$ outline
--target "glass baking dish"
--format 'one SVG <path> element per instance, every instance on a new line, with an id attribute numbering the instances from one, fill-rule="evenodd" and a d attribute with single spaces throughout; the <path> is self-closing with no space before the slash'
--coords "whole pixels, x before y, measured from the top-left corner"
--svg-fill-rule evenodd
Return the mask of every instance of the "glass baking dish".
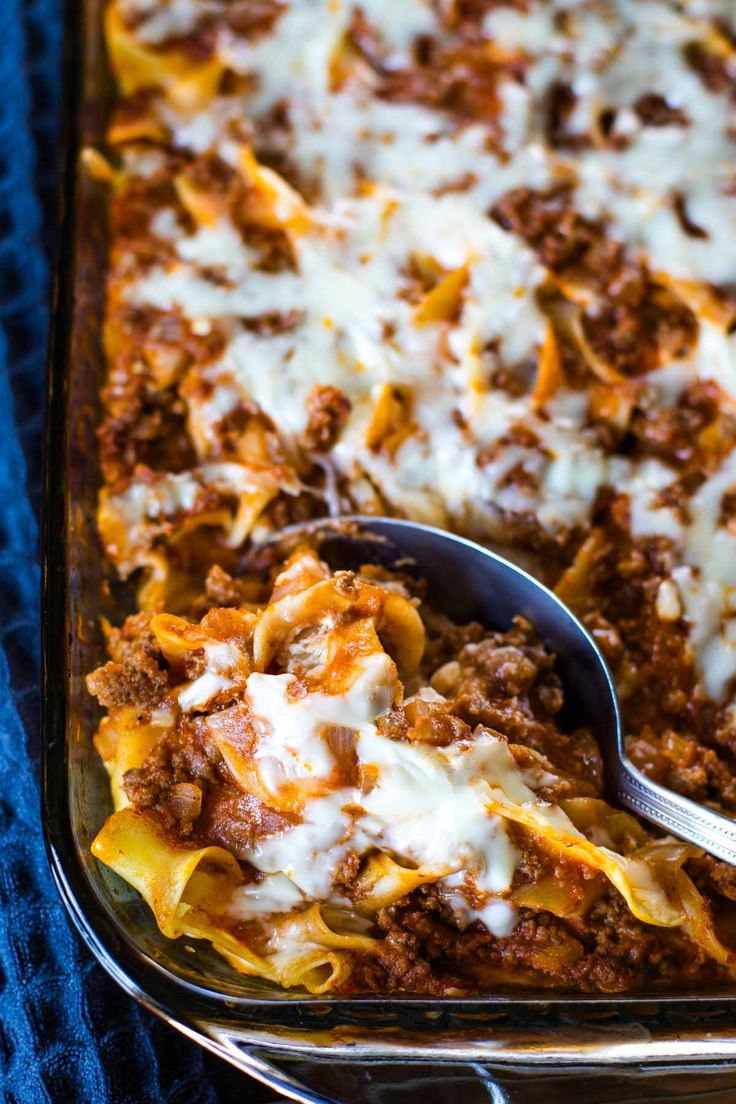
<path id="1" fill-rule="evenodd" d="M 55 322 L 50 364 L 44 552 L 44 818 L 51 863 L 59 890 L 81 935 L 107 970 L 126 990 L 167 1021 L 235 1065 L 299 1100 L 439 1100 L 446 1096 L 448 1083 L 468 1101 L 520 1099 L 545 1077 L 545 1094 L 553 1100 L 556 1075 L 584 1069 L 630 1081 L 628 1073 L 657 1075 L 646 1091 L 647 1099 L 675 1099 L 688 1078 L 728 1078 L 727 1067 L 736 1064 L 736 989 L 659 995 L 639 993 L 618 998 L 519 990 L 476 998 L 429 1000 L 409 995 L 388 1000 L 373 996 L 337 999 L 281 991 L 263 981 L 236 976 L 207 945 L 163 938 L 142 898 L 90 855 L 89 844 L 110 809 L 108 779 L 89 738 L 97 722 L 97 707 L 84 689 L 83 675 L 98 663 L 102 654 L 100 616 L 118 620 L 132 607 L 129 591 L 108 581 L 94 523 L 98 480 L 95 431 L 103 363 L 101 344 L 105 256 L 105 190 L 85 172 L 82 149 L 100 144 L 112 91 L 101 35 L 101 0 L 85 0 L 84 4 L 67 3 L 65 99 L 68 117 L 67 166 L 63 189 L 61 239 L 56 277 Z M 677 1066 L 677 1089 L 666 1073 Z M 623 1086 L 614 1100 L 628 1099 Z"/>

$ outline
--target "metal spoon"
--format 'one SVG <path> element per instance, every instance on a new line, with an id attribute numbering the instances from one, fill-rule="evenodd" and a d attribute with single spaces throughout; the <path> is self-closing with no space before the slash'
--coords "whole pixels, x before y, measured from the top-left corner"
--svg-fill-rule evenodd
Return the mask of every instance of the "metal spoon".
<path id="1" fill-rule="evenodd" d="M 427 580 L 429 601 L 435 609 L 461 624 L 475 619 L 490 628 L 507 630 L 516 614 L 528 618 L 557 658 L 556 667 L 564 688 L 566 704 L 560 721 L 565 729 L 589 726 L 599 745 L 605 763 L 608 794 L 614 802 L 717 857 L 736 866 L 736 820 L 663 787 L 642 774 L 625 755 L 620 709 L 614 682 L 598 646 L 586 629 L 562 601 L 524 570 L 495 553 L 471 541 L 435 528 L 398 519 L 352 516 L 289 527 L 276 540 L 291 542 L 306 533 L 317 540 L 321 556 L 334 568 L 351 569 L 369 561 L 410 571 Z"/>

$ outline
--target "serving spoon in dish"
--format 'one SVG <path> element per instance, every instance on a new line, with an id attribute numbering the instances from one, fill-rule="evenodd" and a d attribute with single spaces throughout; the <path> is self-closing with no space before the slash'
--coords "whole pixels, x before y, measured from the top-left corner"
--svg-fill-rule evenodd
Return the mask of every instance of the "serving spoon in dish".
<path id="1" fill-rule="evenodd" d="M 608 795 L 612 800 L 663 829 L 736 866 L 736 820 L 649 780 L 626 756 L 619 700 L 610 671 L 595 641 L 569 608 L 550 590 L 523 569 L 494 552 L 471 541 L 442 530 L 404 520 L 353 515 L 287 527 L 275 540 L 281 545 L 295 543 L 304 535 L 316 541 L 320 555 L 334 569 L 354 569 L 369 562 L 408 572 L 426 580 L 433 608 L 460 624 L 475 620 L 492 629 L 508 630 L 515 616 L 522 615 L 533 623 L 542 641 L 556 654 L 556 667 L 565 692 L 565 705 L 561 719 L 567 731 L 587 725 L 597 740 L 604 760 Z"/>

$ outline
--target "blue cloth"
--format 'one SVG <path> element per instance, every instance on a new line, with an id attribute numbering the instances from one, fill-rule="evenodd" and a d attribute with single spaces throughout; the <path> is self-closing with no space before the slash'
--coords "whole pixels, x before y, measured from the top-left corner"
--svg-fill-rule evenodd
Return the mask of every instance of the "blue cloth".
<path id="1" fill-rule="evenodd" d="M 41 834 L 38 783 L 39 719 L 39 612 L 38 515 L 41 493 L 41 451 L 46 341 L 48 330 L 49 253 L 53 238 L 60 83 L 61 0 L 0 0 L 0 855 L 0 1099 L 17 1104 L 223 1104 L 228 1100 L 253 1101 L 260 1089 L 136 1006 L 91 959 L 70 925 L 51 880 Z"/>

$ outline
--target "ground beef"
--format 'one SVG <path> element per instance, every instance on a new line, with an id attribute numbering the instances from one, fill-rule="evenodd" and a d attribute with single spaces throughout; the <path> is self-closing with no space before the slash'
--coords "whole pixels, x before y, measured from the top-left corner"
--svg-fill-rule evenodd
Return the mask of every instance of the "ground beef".
<path id="1" fill-rule="evenodd" d="M 150 753 L 142 767 L 127 771 L 124 780 L 125 792 L 133 804 L 143 807 L 161 807 L 169 791 L 180 782 L 194 782 L 203 787 L 209 783 L 215 783 L 225 777 L 221 755 L 214 742 L 210 740 L 203 725 L 182 723 L 179 728 L 166 734 Z"/>
<path id="2" fill-rule="evenodd" d="M 695 479 L 706 476 L 710 467 L 719 463 L 719 453 L 713 448 L 717 436 L 712 432 L 702 440 L 701 436 L 711 425 L 715 429 L 719 420 L 726 432 L 722 435 L 731 443 L 736 433 L 736 421 L 728 410 L 724 409 L 720 389 L 713 381 L 705 380 L 694 383 L 686 388 L 672 406 L 654 409 L 645 404 L 635 411 L 629 427 L 631 438 L 630 451 L 638 457 L 651 456 L 681 471 L 692 470 Z M 684 498 L 689 498 L 696 485 L 683 486 Z"/>
<path id="3" fill-rule="evenodd" d="M 646 125 L 657 127 L 668 126 L 687 126 L 690 121 L 686 113 L 682 108 L 672 105 L 662 96 L 656 93 L 650 93 L 640 96 L 634 105 L 634 110 L 642 122 Z"/>
<path id="4" fill-rule="evenodd" d="M 503 735 L 512 743 L 524 745 L 543 755 L 558 771 L 575 779 L 576 793 L 596 796 L 602 792 L 603 774 L 601 757 L 596 742 L 586 729 L 570 734 L 561 731 L 555 719 L 563 707 L 564 697 L 560 681 L 554 670 L 554 657 L 542 644 L 528 621 L 518 617 L 510 631 L 489 633 L 476 625 L 446 629 L 441 619 L 436 624 L 438 635 L 432 639 L 427 650 L 433 661 L 450 653 L 453 657 L 430 673 L 433 687 L 449 700 L 448 712 L 473 730 L 479 723 Z"/>
<path id="5" fill-rule="evenodd" d="M 727 53 L 716 52 L 700 43 L 693 41 L 686 45 L 683 52 L 685 59 L 689 65 L 699 76 L 708 90 L 714 93 L 736 91 L 736 81 L 732 73 L 731 54 Z"/>
<path id="6" fill-rule="evenodd" d="M 380 716 L 376 721 L 378 732 L 383 736 L 389 739 L 396 740 L 405 740 L 409 727 L 409 723 L 404 710 L 399 707 L 392 707 Z"/>
<path id="7" fill-rule="evenodd" d="M 494 641 L 484 641 L 472 652 L 472 664 L 484 677 L 489 694 L 507 697 L 527 694 L 535 683 L 539 673 L 539 663 L 518 646 L 498 644 Z"/>
<path id="8" fill-rule="evenodd" d="M 110 204 L 111 232 L 113 240 L 112 262 L 127 270 L 134 257 L 136 267 L 145 269 L 175 256 L 172 245 L 153 235 L 150 230 L 151 219 L 159 209 L 179 206 L 173 182 L 174 175 L 182 166 L 181 158 L 174 154 L 166 157 L 161 170 L 145 177 L 134 177 L 127 180 L 125 189 L 112 195 Z"/>
<path id="9" fill-rule="evenodd" d="M 615 672 L 623 656 L 624 648 L 620 635 L 615 626 L 598 612 L 592 612 L 583 615 L 582 619 L 585 626 L 596 642 L 611 670 Z"/>
<path id="10" fill-rule="evenodd" d="M 562 82 L 554 82 L 547 93 L 545 131 L 550 147 L 556 149 L 579 149 L 590 145 L 591 140 L 589 135 L 569 130 L 568 124 L 573 114 L 577 101 L 577 96 L 569 84 Z"/>
<path id="11" fill-rule="evenodd" d="M 205 595 L 208 603 L 213 607 L 239 607 L 253 598 L 253 588 L 251 584 L 241 579 L 234 578 L 218 565 L 214 565 L 208 572 L 205 582 Z"/>
<path id="12" fill-rule="evenodd" d="M 510 8 L 522 13 L 527 12 L 529 0 L 452 0 L 440 9 L 441 13 L 450 29 L 461 29 L 464 35 L 481 33 L 484 19 L 491 11 L 497 8 Z"/>
<path id="13" fill-rule="evenodd" d="M 350 992 L 368 991 L 394 992 L 413 988 L 427 993 L 472 992 L 483 986 L 497 985 L 501 979 L 585 992 L 614 993 L 654 987 L 670 988 L 690 980 L 717 979 L 719 971 L 681 932 L 647 926 L 634 919 L 622 897 L 607 888 L 584 916 L 564 920 L 547 913 L 521 909 L 519 922 L 510 937 L 496 938 L 477 921 L 460 932 L 433 888 L 420 890 L 378 913 L 377 924 L 384 937 L 375 958 L 358 958 L 347 987 Z"/>
<path id="14" fill-rule="evenodd" d="M 240 859 L 245 859 L 258 838 L 281 831 L 291 823 L 289 819 L 236 786 L 207 727 L 199 721 L 189 722 L 182 718 L 177 729 L 165 735 L 151 752 L 142 767 L 127 771 L 124 777 L 124 789 L 129 800 L 137 807 L 151 809 L 174 839 L 188 839 L 200 846 L 222 846 Z"/>
<path id="15" fill-rule="evenodd" d="M 103 392 L 106 415 L 98 431 L 104 479 L 113 490 L 125 484 L 139 463 L 157 471 L 181 471 L 196 463 L 196 454 L 187 429 L 185 404 L 178 392 L 178 386 L 187 370 L 194 364 L 202 366 L 212 361 L 222 352 L 224 340 L 216 325 L 206 334 L 194 333 L 189 322 L 175 311 L 165 312 L 112 299 L 108 303 L 109 325 L 116 333 L 116 346 L 110 350 L 108 379 Z"/>
<path id="16" fill-rule="evenodd" d="M 459 126 L 474 123 L 484 125 L 491 145 L 500 145 L 503 138 L 499 112 L 498 85 L 502 77 L 520 78 L 526 64 L 521 53 L 503 58 L 491 56 L 483 39 L 466 33 L 460 47 L 455 43 L 444 44 L 428 35 L 419 36 L 415 42 L 410 62 L 402 67 L 386 63 L 385 48 L 364 16 L 359 11 L 353 18 L 348 34 L 350 44 L 370 69 L 374 92 L 379 98 L 395 103 L 419 104 L 444 114 Z"/>
<path id="17" fill-rule="evenodd" d="M 351 401 L 338 388 L 317 384 L 309 393 L 306 400 L 308 419 L 307 427 L 301 437 L 300 444 L 307 451 L 325 452 L 333 447 L 352 409 Z"/>
<path id="18" fill-rule="evenodd" d="M 486 635 L 487 631 L 480 623 L 476 622 L 460 625 L 422 605 L 420 609 L 427 632 L 427 637 L 425 651 L 422 662 L 422 676 L 426 682 L 437 668 L 457 658 L 458 654 L 467 644 L 480 642 Z"/>
<path id="19" fill-rule="evenodd" d="M 350 849 L 346 854 L 336 872 L 334 878 L 336 885 L 348 888 L 352 885 L 358 873 L 362 863 L 362 857 L 356 850 Z"/>
<path id="20" fill-rule="evenodd" d="M 192 63 L 200 63 L 210 58 L 215 50 L 219 33 L 225 29 L 244 39 L 256 40 L 270 31 L 284 10 L 283 5 L 275 0 L 229 0 L 223 11 L 208 13 L 205 8 L 199 15 L 195 29 L 184 35 L 172 35 L 158 42 L 156 48 L 184 53 Z M 132 27 L 145 20 L 145 15 L 126 20 Z"/>
<path id="21" fill-rule="evenodd" d="M 380 734 L 389 738 L 429 744 L 436 746 L 445 746 L 464 739 L 469 739 L 472 734 L 470 726 L 452 713 L 448 707 L 437 703 L 417 700 L 400 707 L 394 707 L 378 718 L 377 727 Z"/>
<path id="22" fill-rule="evenodd" d="M 194 837 L 199 846 L 222 846 L 240 860 L 246 860 L 259 839 L 279 833 L 294 824 L 289 817 L 259 801 L 254 795 L 246 793 L 229 783 L 221 782 L 205 789 L 201 813 L 195 825 Z"/>
<path id="23" fill-rule="evenodd" d="M 259 315 L 242 317 L 240 321 L 244 328 L 250 332 L 256 333 L 261 336 L 275 336 L 291 332 L 297 328 L 301 322 L 303 317 L 302 312 L 296 309 L 291 309 L 287 311 L 271 311 Z"/>
<path id="24" fill-rule="evenodd" d="M 241 232 L 248 247 L 257 254 L 253 266 L 256 271 L 275 273 L 287 271 L 297 271 L 297 259 L 291 239 L 285 231 L 279 228 L 267 228 L 257 224 L 245 222 L 241 227 Z"/>
<path id="25" fill-rule="evenodd" d="M 131 476 L 138 465 L 144 465 L 154 471 L 177 473 L 192 467 L 196 462 L 196 455 L 187 431 L 185 405 L 172 390 L 162 392 L 152 392 L 133 398 L 122 415 L 106 417 L 98 432 L 103 469 L 109 482 L 115 485 Z"/>
<path id="26" fill-rule="evenodd" d="M 187 184 L 193 189 L 225 201 L 230 209 L 242 198 L 244 186 L 241 174 L 215 153 L 208 152 L 200 154 L 189 163 L 184 173 Z"/>
<path id="27" fill-rule="evenodd" d="M 574 192 L 569 185 L 561 185 L 542 193 L 524 187 L 515 189 L 502 196 L 490 213 L 502 227 L 524 238 L 538 255 L 541 261 L 554 272 L 577 278 L 590 287 L 601 292 L 605 291 L 613 275 L 620 270 L 623 262 L 623 246 L 607 234 L 603 222 L 587 219 L 574 209 Z"/>
<path id="28" fill-rule="evenodd" d="M 628 737 L 626 742 L 627 752 L 634 765 L 656 781 L 689 797 L 696 802 L 706 802 L 714 799 L 729 811 L 736 811 L 736 778 L 732 756 L 705 745 L 683 726 L 678 730 L 666 729 L 659 734 L 647 726 L 639 734 Z"/>
<path id="29" fill-rule="evenodd" d="M 700 892 L 706 896 L 724 897 L 731 901 L 736 901 L 736 867 L 704 853 L 700 858 L 688 860 L 687 870 Z"/>
<path id="30" fill-rule="evenodd" d="M 583 312 L 581 320 L 585 335 L 594 352 L 613 368 L 627 375 L 640 375 L 657 367 L 664 356 L 684 355 L 697 338 L 697 321 L 689 308 L 665 287 L 657 283 L 645 267 L 627 256 L 623 246 L 609 233 L 603 221 L 586 218 L 576 211 L 574 189 L 564 183 L 541 193 L 524 187 L 515 189 L 501 197 L 490 213 L 501 226 L 523 237 L 553 273 L 596 293 L 596 301 Z"/>
<path id="31" fill-rule="evenodd" d="M 95 696 L 103 707 L 110 709 L 122 706 L 133 705 L 144 711 L 153 709 L 161 703 L 168 690 L 168 681 L 167 672 L 161 669 L 155 660 L 141 650 L 130 660 L 119 662 L 111 661 L 87 676 L 87 685 L 89 692 Z"/>
<path id="32" fill-rule="evenodd" d="M 284 5 L 278 0 L 231 0 L 223 13 L 222 18 L 230 29 L 239 37 L 246 37 L 252 39 L 260 37 L 271 31 L 277 21 L 284 12 Z"/>
<path id="33" fill-rule="evenodd" d="M 106 628 L 106 646 L 111 659 L 120 662 L 135 659 L 139 652 L 160 660 L 163 656 L 151 628 L 151 620 L 159 610 L 158 606 L 154 609 L 148 609 L 127 617 L 120 628 Z"/>
<path id="34" fill-rule="evenodd" d="M 594 352 L 615 369 L 627 375 L 642 375 L 658 367 L 663 357 L 683 357 L 695 343 L 698 331 L 697 321 L 692 311 L 669 290 L 653 281 L 642 267 L 626 271 L 625 276 L 616 278 L 607 289 L 607 297 L 603 302 L 583 314 L 582 323 L 585 334 Z"/>
<path id="35" fill-rule="evenodd" d="M 702 240 L 708 239 L 710 235 L 704 228 L 693 220 L 688 210 L 686 199 L 682 192 L 676 190 L 671 193 L 673 208 L 679 223 L 683 231 L 691 237 Z"/>

